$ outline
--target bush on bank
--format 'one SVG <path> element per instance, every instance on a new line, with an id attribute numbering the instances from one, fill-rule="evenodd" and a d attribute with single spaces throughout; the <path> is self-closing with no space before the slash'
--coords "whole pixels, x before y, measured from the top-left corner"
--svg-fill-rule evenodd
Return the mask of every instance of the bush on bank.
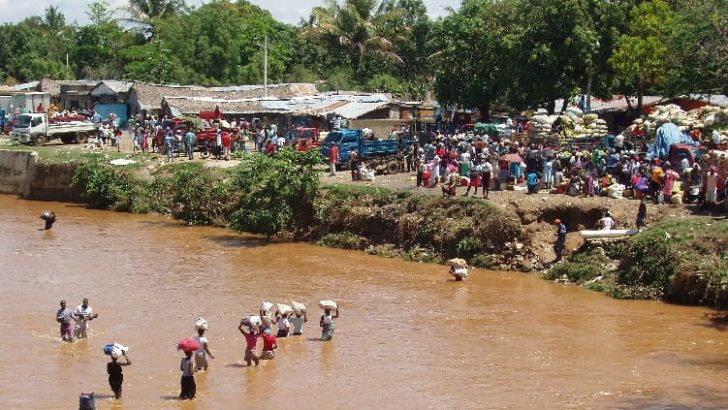
<path id="1" fill-rule="evenodd" d="M 442 199 L 361 186 L 341 185 L 321 187 L 316 167 L 320 162 L 319 153 L 285 150 L 276 156 L 244 155 L 239 165 L 232 169 L 209 168 L 194 162 L 167 164 L 148 176 L 123 168 L 110 166 L 101 156 L 88 156 L 76 167 L 73 183 L 91 207 L 133 212 L 164 212 L 191 224 L 212 224 L 269 236 L 284 236 L 347 249 L 366 250 L 371 253 L 402 257 L 409 261 L 440 262 L 453 257 L 462 257 L 483 267 L 491 267 L 489 255 L 497 254 L 522 235 L 520 224 L 516 217 L 510 217 L 485 202 L 471 199 Z"/>
<path id="2" fill-rule="evenodd" d="M 715 220 L 709 217 L 693 217 L 680 219 L 667 219 L 654 224 L 639 234 L 622 243 L 607 245 L 603 248 L 586 247 L 574 253 L 564 262 L 555 266 L 544 274 L 545 279 L 555 279 L 566 275 L 571 282 L 580 284 L 601 275 L 603 279 L 597 283 L 589 284 L 590 288 L 618 298 L 639 299 L 661 299 L 676 303 L 711 306 L 717 308 L 728 308 L 728 220 Z"/>

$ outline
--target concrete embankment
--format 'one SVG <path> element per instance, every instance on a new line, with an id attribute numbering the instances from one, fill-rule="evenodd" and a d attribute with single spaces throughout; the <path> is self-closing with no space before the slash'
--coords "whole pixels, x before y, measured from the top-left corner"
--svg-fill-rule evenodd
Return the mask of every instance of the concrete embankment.
<path id="1" fill-rule="evenodd" d="M 0 150 L 0 194 L 18 195 L 26 199 L 63 201 L 68 202 L 80 202 L 81 198 L 78 191 L 70 187 L 75 167 L 70 163 L 51 163 L 47 164 L 40 162 L 37 152 L 6 150 Z"/>

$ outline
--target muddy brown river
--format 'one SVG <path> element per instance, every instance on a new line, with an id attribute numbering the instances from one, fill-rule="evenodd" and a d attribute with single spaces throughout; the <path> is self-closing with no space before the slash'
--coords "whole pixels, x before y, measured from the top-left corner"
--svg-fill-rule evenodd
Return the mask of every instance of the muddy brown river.
<path id="1" fill-rule="evenodd" d="M 553 284 L 522 273 L 476 271 L 464 282 L 452 282 L 442 266 L 417 264 L 297 243 L 266 243 L 222 229 L 188 226 L 163 216 L 139 216 L 86 209 L 77 205 L 23 201 L 0 195 L 0 249 L 2 280 L 1 327 L 0 407 L 6 409 L 75 409 L 80 392 L 96 392 L 98 409 L 383 409 L 728 408 L 728 332 L 708 319 L 709 310 L 651 302 L 614 300 L 578 287 Z M 281 340 L 277 358 L 256 368 L 242 367 L 244 341 L 236 328 L 242 316 L 255 312 L 263 299 L 275 302 L 303 301 L 309 305 L 310 317 L 304 336 Z M 197 375 L 198 398 L 191 402 L 178 402 L 180 353 L 174 348 L 177 339 L 195 334 L 193 324 L 198 315 L 209 320 L 209 343 L 215 357 L 208 372 Z M 86 296 L 100 317 L 91 323 L 91 338 L 70 344 L 59 342 L 55 313 L 63 297 L 73 309 Z M 124 396 L 120 402 L 110 399 L 103 344 L 116 341 L 130 346 L 131 366 L 124 368 Z M 317 342 L 320 298 L 339 301 L 341 312 L 333 342 Z M 54 208 L 59 220 L 51 231 L 41 231 L 40 210 Z"/>

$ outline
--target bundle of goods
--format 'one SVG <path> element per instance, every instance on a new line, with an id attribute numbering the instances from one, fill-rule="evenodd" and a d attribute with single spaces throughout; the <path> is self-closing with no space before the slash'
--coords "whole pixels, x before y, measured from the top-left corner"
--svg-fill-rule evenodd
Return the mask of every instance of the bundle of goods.
<path id="1" fill-rule="evenodd" d="M 448 264 L 451 266 L 450 272 L 456 279 L 461 280 L 468 277 L 468 272 L 467 263 L 465 260 L 458 258 L 448 260 Z"/>
<path id="2" fill-rule="evenodd" d="M 104 346 L 103 350 L 105 354 L 117 359 L 128 352 L 129 347 L 122 345 L 118 343 L 109 343 Z"/>
<path id="3" fill-rule="evenodd" d="M 292 307 L 294 312 L 299 315 L 304 313 L 306 312 L 306 308 L 304 304 L 300 303 L 301 302 L 292 301 L 291 304 Z"/>
<path id="4" fill-rule="evenodd" d="M 601 138 L 606 137 L 608 133 L 608 129 L 607 124 L 605 120 L 599 118 L 597 114 L 587 114 L 583 116 L 583 132 L 579 132 L 577 128 L 577 137 L 582 137 Z"/>
<path id="5" fill-rule="evenodd" d="M 198 340 L 190 337 L 188 337 L 181 340 L 177 343 L 177 349 L 186 352 L 195 352 L 200 348 L 200 344 Z"/>
<path id="6" fill-rule="evenodd" d="M 264 312 L 264 314 L 270 314 L 271 310 L 273 307 L 273 303 L 269 302 L 263 301 L 260 308 L 261 312 Z"/>
<path id="7" fill-rule="evenodd" d="M 195 322 L 195 328 L 199 330 L 199 329 L 206 330 L 208 329 L 208 325 L 207 321 L 203 318 L 199 317 Z"/>
<path id="8" fill-rule="evenodd" d="M 321 300 L 319 303 L 319 307 L 324 310 L 335 310 L 337 309 L 337 305 L 334 301 L 330 300 Z"/>
<path id="9" fill-rule="evenodd" d="M 277 305 L 276 314 L 280 315 L 285 316 L 293 312 L 293 308 L 290 306 L 286 304 L 279 304 Z"/>
<path id="10" fill-rule="evenodd" d="M 256 315 L 250 315 L 252 316 L 241 318 L 241 322 L 244 326 L 253 327 L 258 327 L 262 325 L 262 321 L 260 316 Z"/>

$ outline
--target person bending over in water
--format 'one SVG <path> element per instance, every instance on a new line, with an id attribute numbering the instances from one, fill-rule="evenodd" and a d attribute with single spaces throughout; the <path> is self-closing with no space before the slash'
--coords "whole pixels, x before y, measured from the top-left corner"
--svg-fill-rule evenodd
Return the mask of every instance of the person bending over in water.
<path id="1" fill-rule="evenodd" d="M 122 395 L 122 391 L 123 375 L 122 366 L 132 365 L 127 355 L 123 351 L 122 355 L 125 359 L 124 363 L 119 362 L 117 357 L 111 356 L 111 362 L 107 363 L 107 367 L 108 381 L 111 388 L 114 394 L 115 399 L 120 399 Z"/>
<path id="2" fill-rule="evenodd" d="M 339 316 L 339 310 L 337 306 L 334 314 L 331 313 L 331 309 L 325 309 L 324 313 L 321 317 L 320 322 L 320 326 L 322 329 L 322 333 L 320 341 L 328 341 L 332 340 L 335 326 L 334 318 L 336 320 Z"/>
<path id="3" fill-rule="evenodd" d="M 47 230 L 51 229 L 56 220 L 56 216 L 54 212 L 52 211 L 46 210 L 41 213 L 40 218 L 45 221 L 45 228 L 43 229 Z"/>

